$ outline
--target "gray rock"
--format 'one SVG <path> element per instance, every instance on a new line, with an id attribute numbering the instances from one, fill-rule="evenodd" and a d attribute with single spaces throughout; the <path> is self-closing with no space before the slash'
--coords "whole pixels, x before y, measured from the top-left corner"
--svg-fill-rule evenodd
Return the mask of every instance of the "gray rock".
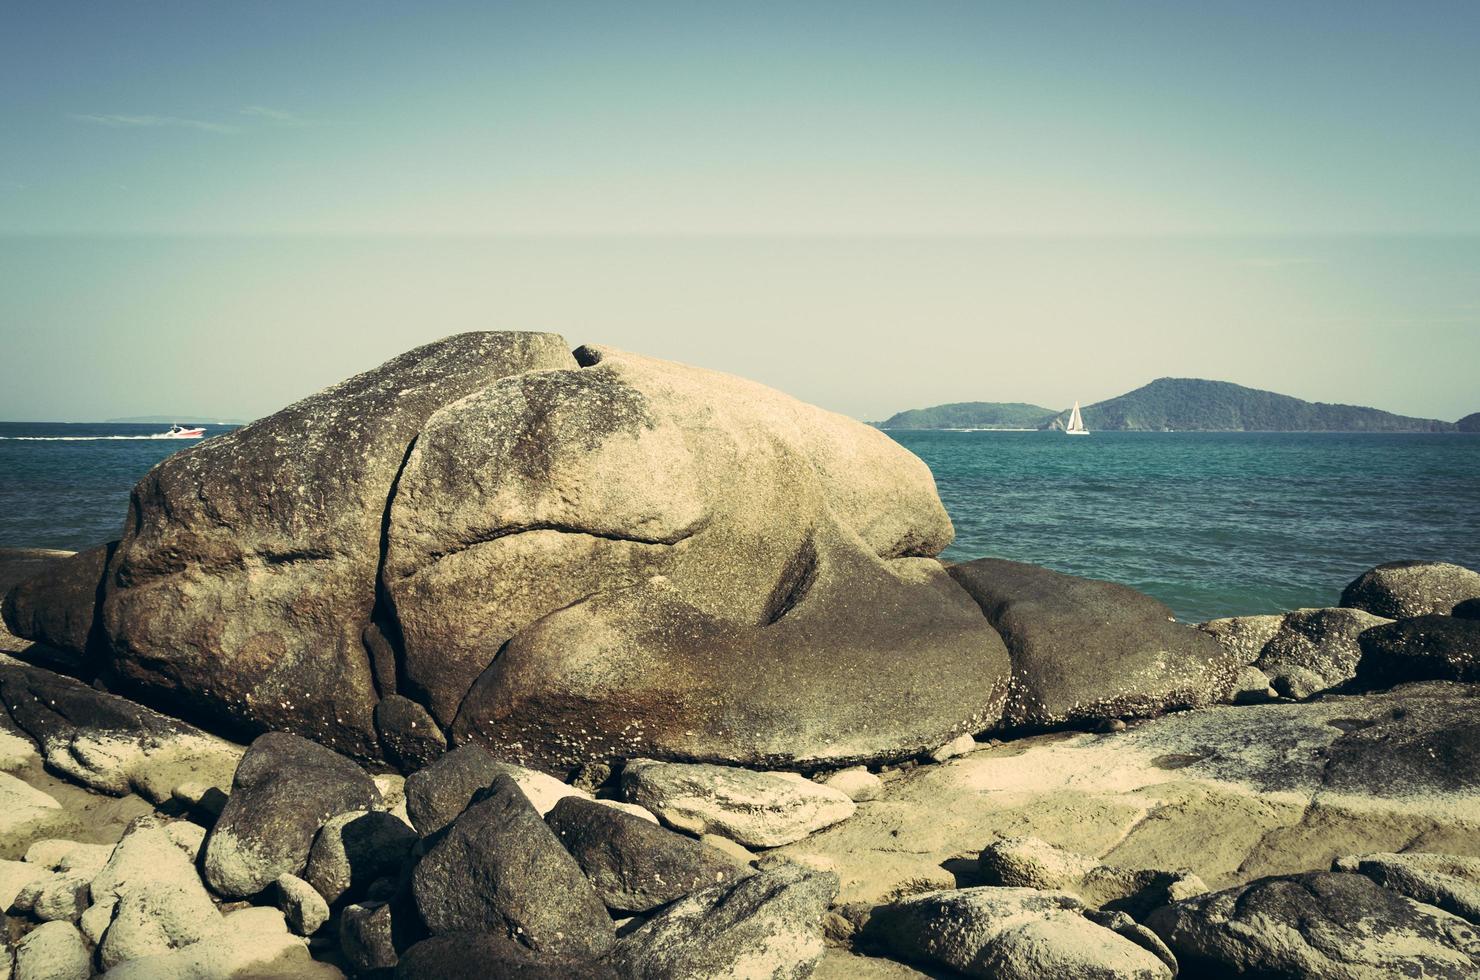
<path id="1" fill-rule="evenodd" d="M 1138 919 L 1160 905 L 1207 892 L 1207 887 L 1199 877 L 1189 872 L 1126 868 L 1104 864 L 1055 846 L 1036 838 L 1012 837 L 997 840 L 980 853 L 978 865 L 983 882 L 989 885 L 1069 892 L 1089 905 L 1127 913 Z"/>
<path id="2" fill-rule="evenodd" d="M 359 973 L 396 966 L 399 959 L 399 950 L 405 948 L 399 940 L 398 919 L 410 916 L 398 916 L 395 907 L 387 901 L 371 900 L 346 906 L 340 913 L 339 926 L 340 950 L 350 965 Z"/>
<path id="3" fill-rule="evenodd" d="M 1236 704 L 1264 703 L 1273 699 L 1278 693 L 1273 688 L 1270 677 L 1257 667 L 1249 666 L 1240 669 L 1235 682 L 1235 686 L 1231 696 L 1231 701 Z"/>
<path id="4" fill-rule="evenodd" d="M 1388 889 L 1415 900 L 1457 915 L 1476 925 L 1480 925 L 1480 858 L 1418 852 L 1405 853 L 1375 853 L 1342 857 L 1333 862 L 1333 871 L 1359 873 Z"/>
<path id="5" fill-rule="evenodd" d="M 408 817 L 421 836 L 428 836 L 445 827 L 463 811 L 477 792 L 490 787 L 497 776 L 506 775 L 513 779 L 542 817 L 563 797 L 572 796 L 589 799 L 589 794 L 538 772 L 496 759 L 477 743 L 467 743 L 444 755 L 431 764 L 408 777 L 405 786 Z"/>
<path id="6" fill-rule="evenodd" d="M 1066 575 L 1036 566 L 997 559 L 981 559 L 950 567 L 949 574 L 972 596 L 1006 643 L 1014 671 L 1004 718 L 1006 724 L 1038 726 L 1113 718 L 1154 716 L 1169 710 L 1204 706 L 1227 700 L 1241 664 L 1207 633 L 1175 623 L 1167 606 L 1122 585 Z"/>
<path id="7" fill-rule="evenodd" d="M 1358 639 L 1365 631 L 1390 621 L 1358 609 L 1329 608 L 1298 610 L 1285 615 L 1279 628 L 1263 649 L 1255 665 L 1269 676 L 1275 689 L 1285 696 L 1303 698 L 1341 686 L 1355 677 L 1363 653 Z"/>
<path id="8" fill-rule="evenodd" d="M 354 756 L 376 756 L 380 750 L 371 712 L 378 697 L 362 635 L 375 607 L 384 518 L 408 449 L 431 414 L 500 378 L 523 371 L 574 366 L 563 339 L 551 334 L 470 333 L 427 344 L 249 425 L 179 452 L 151 470 L 133 491 L 125 535 L 112 562 L 103 615 L 119 671 L 141 685 L 190 700 L 197 710 L 261 730 L 291 730 Z"/>
<path id="9" fill-rule="evenodd" d="M 99 945 L 98 961 L 105 970 L 127 961 L 169 952 L 215 936 L 223 926 L 221 917 L 202 883 L 193 864 L 156 817 L 143 817 L 132 822 L 106 863 L 92 880 L 93 909 L 107 909 L 107 924 Z"/>
<path id="10" fill-rule="evenodd" d="M 479 933 L 456 933 L 427 939 L 410 948 L 401 959 L 395 973 L 396 980 L 547 980 L 552 977 L 564 980 L 629 980 L 608 963 L 600 960 L 584 960 L 536 953 L 506 938 Z"/>
<path id="11" fill-rule="evenodd" d="M 408 772 L 419 770 L 432 762 L 447 750 L 447 742 L 445 734 L 428 712 L 418 703 L 400 695 L 392 694 L 381 699 L 374 709 L 374 719 L 382 750 L 386 760 Z"/>
<path id="12" fill-rule="evenodd" d="M 772 847 L 790 843 L 851 816 L 857 806 L 846 794 L 791 773 L 763 772 L 706 764 L 667 763 L 634 758 L 624 768 L 621 784 L 624 796 L 654 812 L 665 825 L 699 836 L 712 832 L 749 847 Z"/>
<path id="13" fill-rule="evenodd" d="M 300 935 L 310 936 L 328 921 L 330 912 L 326 899 L 306 881 L 294 875 L 284 873 L 276 881 L 276 905 L 283 914 L 289 929 Z"/>
<path id="14" fill-rule="evenodd" d="M 409 856 L 418 838 L 416 832 L 396 815 L 382 811 L 352 811 L 331 817 L 320 830 L 311 849 L 304 878 L 331 905 L 347 897 L 356 899 L 373 881 L 386 876 L 395 876 Z"/>
<path id="15" fill-rule="evenodd" d="M 1480 681 L 1480 620 L 1440 615 L 1424 615 L 1377 627 L 1362 634 L 1360 640 L 1362 656 L 1358 672 L 1364 683 L 1384 684 L 1433 679 L 1473 682 Z"/>
<path id="16" fill-rule="evenodd" d="M 1456 564 L 1432 561 L 1400 561 L 1375 566 L 1347 585 L 1341 596 L 1340 606 L 1362 609 L 1379 616 L 1396 619 L 1432 614 L 1448 614 L 1459 602 L 1480 597 L 1480 573 Z"/>
<path id="17" fill-rule="evenodd" d="M 16 946 L 15 980 L 87 980 L 92 975 L 90 954 L 79 930 L 69 922 L 55 921 L 42 924 L 22 938 Z"/>
<path id="18" fill-rule="evenodd" d="M 623 914 L 645 913 L 699 889 L 736 880 L 744 873 L 734 861 L 701 843 L 595 801 L 568 798 L 559 802 L 546 817 L 547 824 L 575 859 L 610 911 Z"/>
<path id="19" fill-rule="evenodd" d="M 203 864 L 206 882 L 219 894 L 233 898 L 246 897 L 261 891 L 283 874 L 303 873 L 316 835 L 329 818 L 344 811 L 369 809 L 379 802 L 379 793 L 370 777 L 352 761 L 323 746 L 288 733 L 269 733 L 254 740 L 237 768 L 229 801 L 207 839 Z"/>
<path id="20" fill-rule="evenodd" d="M 1221 618 L 1198 624 L 1196 628 L 1212 636 L 1241 664 L 1254 665 L 1264 647 L 1275 634 L 1283 622 L 1284 614 L 1271 614 Z"/>
<path id="21" fill-rule="evenodd" d="M 693 893 L 662 910 L 619 941 L 612 960 L 624 973 L 650 980 L 684 980 L 696 977 L 804 978 L 811 975 L 824 950 L 821 920 L 838 890 L 837 876 L 783 863 L 735 883 L 718 885 Z"/>
<path id="22" fill-rule="evenodd" d="M 413 873 L 413 895 L 420 914 L 433 934 L 474 931 L 504 935 L 538 952 L 579 957 L 597 957 L 610 948 L 615 938 L 611 921 L 598 894 L 511 777 L 498 775 L 489 789 L 432 840 Z"/>
<path id="23" fill-rule="evenodd" d="M 1038 980 L 1045 977 L 1093 977 L 1108 980 L 1169 980 L 1175 975 L 1155 952 L 1113 930 L 1085 918 L 1083 904 L 1071 894 L 1025 888 L 982 887 L 922 893 L 876 909 L 864 928 L 865 938 L 908 960 L 946 966 L 968 976 L 1002 980 Z"/>
<path id="24" fill-rule="evenodd" d="M 1480 937 L 1466 920 L 1384 889 L 1362 874 L 1311 873 L 1263 879 L 1168 905 L 1151 913 L 1145 923 L 1172 949 L 1186 976 L 1241 976 L 1381 979 L 1401 975 L 1455 979 L 1473 977 L 1480 968 Z"/>

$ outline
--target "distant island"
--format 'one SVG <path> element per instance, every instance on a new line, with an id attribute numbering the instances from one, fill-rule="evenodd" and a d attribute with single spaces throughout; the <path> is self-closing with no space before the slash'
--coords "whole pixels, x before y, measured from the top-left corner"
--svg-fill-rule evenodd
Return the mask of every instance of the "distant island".
<path id="1" fill-rule="evenodd" d="M 1314 402 L 1222 381 L 1162 377 L 1134 391 L 1081 408 L 1085 424 L 1090 430 L 1109 431 L 1320 431 L 1343 432 L 1433 432 L 1480 431 L 1480 412 L 1466 417 L 1458 423 L 1402 416 L 1368 407 Z M 1020 403 L 966 402 L 904 411 L 876 424 L 882 429 L 944 429 L 1063 428 L 1069 410 L 1055 411 Z"/>
<path id="2" fill-rule="evenodd" d="M 1055 414 L 1053 410 L 1025 403 L 962 402 L 921 409 L 905 410 L 878 424 L 880 428 L 915 429 L 1038 429 Z"/>

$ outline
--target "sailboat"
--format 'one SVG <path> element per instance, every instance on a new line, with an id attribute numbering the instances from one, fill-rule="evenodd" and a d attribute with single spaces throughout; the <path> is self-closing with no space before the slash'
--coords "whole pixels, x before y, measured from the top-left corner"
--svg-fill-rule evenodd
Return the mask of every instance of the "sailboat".
<path id="1" fill-rule="evenodd" d="M 1089 431 L 1084 426 L 1078 401 L 1076 401 L 1073 406 L 1067 425 L 1064 430 L 1066 435 L 1088 435 Z"/>

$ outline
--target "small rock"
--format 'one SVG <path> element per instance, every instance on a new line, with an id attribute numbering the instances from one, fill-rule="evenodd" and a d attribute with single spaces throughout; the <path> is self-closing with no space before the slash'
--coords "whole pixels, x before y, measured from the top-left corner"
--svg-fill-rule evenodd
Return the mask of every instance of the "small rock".
<path id="1" fill-rule="evenodd" d="M 478 744 L 468 743 L 444 755 L 431 764 L 408 777 L 406 783 L 407 811 L 413 825 L 422 836 L 429 836 L 452 822 L 468 805 L 475 793 L 490 786 L 498 775 L 510 775 L 542 817 L 564 796 L 590 797 L 550 776 L 496 759 Z"/>
<path id="2" fill-rule="evenodd" d="M 1130 915 L 1120 911 L 1106 911 L 1087 909 L 1084 914 L 1087 919 L 1114 932 L 1150 952 L 1164 963 L 1174 978 L 1179 972 L 1179 965 L 1171 951 L 1153 931 L 1137 923 Z"/>
<path id="3" fill-rule="evenodd" d="M 273 907 L 249 906 L 225 915 L 220 926 L 209 939 L 168 952 L 131 960 L 114 967 L 106 975 L 106 980 L 202 980 L 206 978 L 250 978 L 254 980 L 343 980 L 343 973 L 331 965 L 314 961 L 303 940 L 289 931 L 281 912 Z"/>
<path id="4" fill-rule="evenodd" d="M 398 773 L 378 773 L 372 776 L 372 780 L 377 788 L 381 795 L 381 808 L 387 811 L 393 810 L 405 803 L 405 777 Z"/>
<path id="5" fill-rule="evenodd" d="M 930 760 L 936 763 L 941 763 L 949 759 L 975 751 L 979 747 L 970 734 L 961 734 L 933 751 L 929 755 Z"/>
<path id="6" fill-rule="evenodd" d="M 55 871 L 77 871 L 85 874 L 90 878 L 98 873 L 108 861 L 114 849 L 112 845 L 78 843 L 74 841 L 59 839 L 44 839 L 32 843 L 27 850 L 24 858 L 26 862 L 39 865 Z"/>
<path id="7" fill-rule="evenodd" d="M 1002 838 L 981 851 L 978 862 L 981 879 L 989 885 L 1069 892 L 1089 905 L 1127 912 L 1135 918 L 1169 902 L 1207 892 L 1207 887 L 1199 877 L 1189 872 L 1125 868 L 1100 864 L 1096 860 L 1062 849 L 1036 838 Z"/>
<path id="8" fill-rule="evenodd" d="M 303 877 L 332 905 L 347 896 L 355 897 L 376 879 L 397 873 L 419 838 L 413 829 L 393 814 L 379 811 L 352 811 L 331 817 L 316 836 Z"/>
<path id="9" fill-rule="evenodd" d="M 99 961 L 105 970 L 123 962 L 166 953 L 214 936 L 222 927 L 222 921 L 190 858 L 178 847 L 156 817 L 144 816 L 131 823 L 104 867 L 92 881 L 93 908 L 87 915 L 97 917 L 87 925 L 88 934 L 98 930 L 96 919 L 103 917 L 93 909 L 106 909 L 109 919 L 99 942 Z"/>
<path id="10" fill-rule="evenodd" d="M 219 894 L 232 899 L 256 895 L 284 873 L 300 874 L 305 868 L 313 841 L 324 822 L 334 815 L 351 810 L 369 810 L 380 803 L 379 793 L 369 776 L 354 762 L 319 744 L 289 733 L 274 732 L 258 737 L 247 750 L 236 772 L 228 802 L 206 841 L 203 865 L 207 883 Z"/>
<path id="11" fill-rule="evenodd" d="M 22 938 L 16 946 L 15 980 L 87 980 L 92 974 L 90 953 L 79 930 L 69 922 L 55 921 L 42 924 Z"/>
<path id="12" fill-rule="evenodd" d="M 423 768 L 447 751 L 446 735 L 422 705 L 398 694 L 390 694 L 380 699 L 374 710 L 374 722 L 381 746 L 388 762 L 404 770 L 411 771 Z"/>
<path id="13" fill-rule="evenodd" d="M 1102 733 L 1114 733 L 1124 731 L 1129 727 L 1124 720 L 1119 718 L 1108 718 L 1102 720 L 1097 727 L 1097 730 Z"/>
<path id="14" fill-rule="evenodd" d="M 1480 573 L 1456 564 L 1431 561 L 1398 561 L 1377 566 L 1364 573 L 1348 585 L 1341 595 L 1341 606 L 1362 609 L 1379 616 L 1397 619 L 1433 614 L 1448 614 L 1460 602 L 1480 596 Z"/>
<path id="15" fill-rule="evenodd" d="M 18 836 L 29 825 L 55 820 L 62 815 L 62 806 L 56 799 L 9 773 L 0 772 L 0 832 Z"/>
<path id="16" fill-rule="evenodd" d="M 498 774 L 489 788 L 433 841 L 413 872 L 413 895 L 423 919 L 433 934 L 476 931 L 507 935 L 534 950 L 559 955 L 594 957 L 606 952 L 614 941 L 613 927 L 603 903 L 577 863 L 563 847 L 512 777 Z"/>
<path id="17" fill-rule="evenodd" d="M 1271 683 L 1269 676 L 1257 667 L 1248 666 L 1241 669 L 1238 673 L 1231 699 L 1236 704 L 1266 703 L 1277 697 L 1278 693 Z"/>
<path id="18" fill-rule="evenodd" d="M 859 766 L 834 772 L 822 781 L 823 785 L 842 792 L 855 802 L 865 802 L 879 799 L 884 794 L 884 783 L 865 767 Z"/>
<path id="19" fill-rule="evenodd" d="M 625 797 L 650 809 L 665 825 L 697 835 L 714 833 L 750 847 L 772 847 L 790 843 L 851 816 L 857 805 L 841 791 L 813 783 L 794 774 L 755 771 L 717 765 L 668 763 L 645 760 L 629 760 L 621 778 Z"/>
<path id="20" fill-rule="evenodd" d="M 12 908 L 18 895 L 29 886 L 50 877 L 51 873 L 45 867 L 32 863 L 21 861 L 0 860 L 0 912 L 7 912 Z M 34 902 L 34 891 L 31 900 Z"/>
<path id="21" fill-rule="evenodd" d="M 1232 655 L 1237 663 L 1251 665 L 1257 660 L 1264 647 L 1278 630 L 1284 618 L 1282 614 L 1221 618 L 1197 624 L 1196 628 L 1214 637 L 1224 649 Z"/>
<path id="22" fill-rule="evenodd" d="M 85 910 L 80 917 L 77 924 L 89 943 L 95 947 L 101 943 L 106 932 L 112 923 L 114 913 L 116 909 L 116 903 L 94 903 Z"/>
<path id="23" fill-rule="evenodd" d="M 589 762 L 581 765 L 577 768 L 571 781 L 572 787 L 593 794 L 602 786 L 606 784 L 613 774 L 613 767 L 603 762 Z"/>
<path id="24" fill-rule="evenodd" d="M 90 876 L 84 872 L 74 871 L 57 872 L 41 883 L 30 910 L 32 915 L 40 921 L 64 921 L 75 922 L 91 902 Z"/>
<path id="25" fill-rule="evenodd" d="M 1096 977 L 1108 980 L 1171 980 L 1174 974 L 1159 956 L 1133 941 L 1086 918 L 1080 900 L 1065 893 L 1022 888 L 982 887 L 924 893 L 875 910 L 865 929 L 865 936 L 896 954 L 914 961 L 947 966 L 968 976 L 1000 980 L 1038 980 L 1045 977 Z"/>
<path id="26" fill-rule="evenodd" d="M 282 912 L 289 928 L 298 935 L 309 936 L 316 932 L 329 919 L 329 907 L 324 897 L 307 882 L 293 875 L 285 874 L 276 879 L 277 906 Z"/>
<path id="27" fill-rule="evenodd" d="M 697 890 L 737 879 L 742 872 L 733 861 L 695 840 L 592 801 L 570 798 L 558 802 L 545 821 L 580 866 L 609 910 L 623 914 L 642 914 Z"/>
<path id="28" fill-rule="evenodd" d="M 396 966 L 399 959 L 393 908 L 389 902 L 376 900 L 347 905 L 340 913 L 339 928 L 340 950 L 356 972 L 362 973 Z"/>
<path id="29" fill-rule="evenodd" d="M 825 951 L 821 920 L 838 891 L 838 879 L 833 873 L 812 871 L 796 865 L 779 865 L 739 881 L 703 889 L 673 903 L 619 941 L 612 958 L 615 965 L 626 974 L 650 980 L 684 980 L 701 977 L 801 978 L 809 976 Z"/>

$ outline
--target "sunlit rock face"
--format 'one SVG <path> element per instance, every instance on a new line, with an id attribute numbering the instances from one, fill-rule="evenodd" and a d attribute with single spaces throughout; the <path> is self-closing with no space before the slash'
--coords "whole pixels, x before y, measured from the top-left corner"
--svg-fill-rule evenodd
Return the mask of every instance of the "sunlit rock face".
<path id="1" fill-rule="evenodd" d="M 102 653 L 126 680 L 162 699 L 246 729 L 294 731 L 361 758 L 382 755 L 374 706 L 394 692 L 426 709 L 381 713 L 383 718 L 424 717 L 456 742 L 481 741 L 504 757 L 558 772 L 587 760 L 635 756 L 807 767 L 909 756 L 999 720 L 1010 669 L 1006 649 L 975 603 L 933 560 L 953 536 L 927 467 L 881 432 L 736 377 L 593 346 L 573 352 L 554 334 L 463 334 L 417 349 L 231 434 L 209 440 L 160 464 L 135 488 L 123 538 L 107 567 L 101 603 Z"/>

